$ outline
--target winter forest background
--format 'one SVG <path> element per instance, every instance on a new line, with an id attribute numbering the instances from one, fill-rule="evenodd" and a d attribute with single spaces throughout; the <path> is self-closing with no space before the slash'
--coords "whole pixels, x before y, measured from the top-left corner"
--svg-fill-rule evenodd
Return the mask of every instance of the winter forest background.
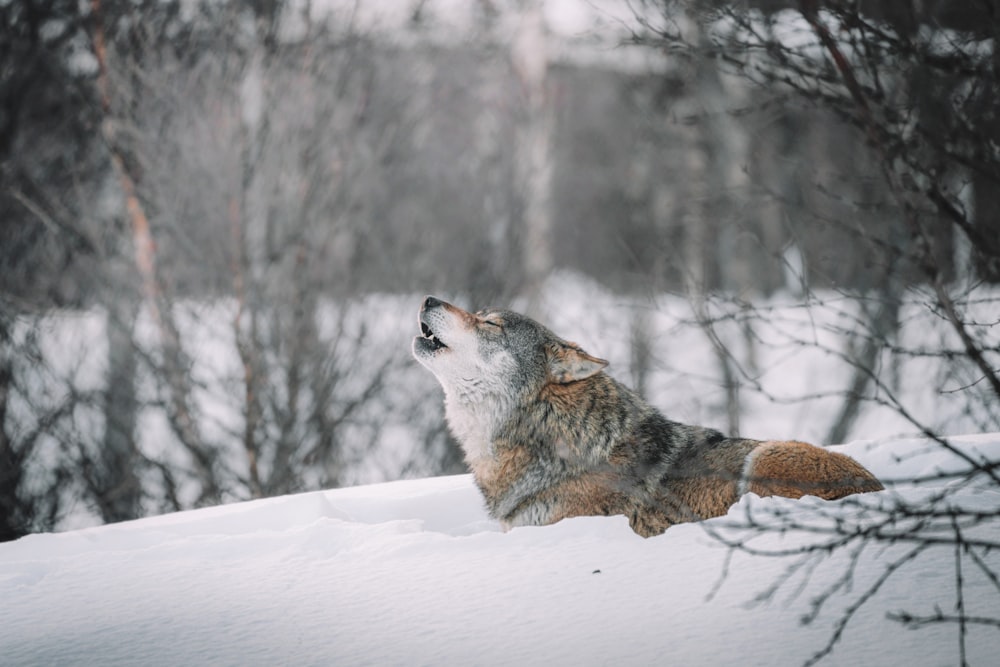
<path id="1" fill-rule="evenodd" d="M 0 539 L 245 499 L 376 481 L 464 471 L 460 453 L 445 430 L 439 387 L 408 356 L 419 299 L 429 292 L 474 309 L 498 304 L 528 311 L 611 364 L 609 372 L 645 393 L 670 416 L 753 437 L 795 437 L 828 444 L 912 432 L 929 436 L 1000 431 L 1000 53 L 1000 2 L 899 2 L 444 1 L 0 0 Z M 996 479 L 997 461 L 969 461 L 969 473 Z M 925 525 L 994 517 L 928 513 Z"/>

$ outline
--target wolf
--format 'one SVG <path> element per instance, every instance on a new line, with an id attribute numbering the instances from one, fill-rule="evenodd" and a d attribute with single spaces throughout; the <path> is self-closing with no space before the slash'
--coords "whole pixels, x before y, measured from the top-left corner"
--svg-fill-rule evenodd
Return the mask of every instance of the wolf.
<path id="1" fill-rule="evenodd" d="M 673 422 L 635 393 L 603 372 L 608 362 L 559 337 L 531 318 L 508 310 L 489 309 L 473 313 L 429 295 L 418 309 L 419 332 L 411 347 L 416 360 L 433 373 L 444 389 L 447 423 L 461 447 L 491 516 L 507 529 L 517 526 L 550 524 L 569 517 L 585 515 L 625 515 L 635 533 L 647 537 L 663 533 L 670 525 L 723 515 L 745 493 L 796 498 L 809 494 L 829 499 L 884 489 L 874 475 L 850 457 L 799 441 L 766 441 L 727 437 L 716 430 Z"/>

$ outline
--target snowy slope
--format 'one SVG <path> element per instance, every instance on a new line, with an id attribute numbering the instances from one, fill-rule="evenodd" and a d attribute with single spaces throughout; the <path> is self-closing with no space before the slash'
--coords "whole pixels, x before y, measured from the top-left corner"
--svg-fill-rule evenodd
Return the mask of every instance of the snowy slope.
<path id="1" fill-rule="evenodd" d="M 800 622 L 815 597 L 840 578 L 852 560 L 849 548 L 818 561 L 807 580 L 795 573 L 770 599 L 756 601 L 795 560 L 731 553 L 710 534 L 755 512 L 787 509 L 794 517 L 857 511 L 857 504 L 747 497 L 724 518 L 676 527 L 648 541 L 633 535 L 623 517 L 572 519 L 553 526 L 502 531 L 486 515 L 469 475 L 350 488 L 235 504 L 59 534 L 34 535 L 0 546 L 0 663 L 7 665 L 274 665 L 505 665 L 788 665 L 801 664 L 826 643 L 842 613 L 906 546 L 874 547 L 860 552 L 849 588 L 836 591 L 810 625 Z M 913 631 L 885 618 L 891 612 L 931 613 L 936 606 L 951 614 L 955 604 L 954 549 L 942 547 L 906 564 L 855 614 L 832 653 L 820 665 L 956 665 L 959 641 L 955 625 L 936 625 Z M 899 479 L 955 468 L 956 458 L 926 440 L 896 440 L 841 447 L 886 479 Z M 964 568 L 967 613 L 971 615 L 1000 615 L 1000 591 L 972 566 Z M 997 628 L 970 628 L 967 645 L 970 664 L 993 665 L 1000 648 Z M 1000 460 L 1000 435 L 955 438 L 952 442 L 973 456 Z M 875 507 L 929 492 L 901 482 L 885 492 L 864 497 L 863 504 Z M 1000 493 L 967 485 L 950 500 L 1000 508 Z M 795 546 L 816 538 L 795 534 L 762 536 L 756 546 Z M 983 539 L 1000 540 L 1000 520 L 976 529 Z M 1000 553 L 978 553 L 992 567 L 1000 567 Z"/>

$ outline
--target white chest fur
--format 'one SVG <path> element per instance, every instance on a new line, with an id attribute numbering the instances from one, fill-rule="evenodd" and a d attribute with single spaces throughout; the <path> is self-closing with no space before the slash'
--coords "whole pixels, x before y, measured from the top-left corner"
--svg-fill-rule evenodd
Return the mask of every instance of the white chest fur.
<path id="1" fill-rule="evenodd" d="M 445 403 L 447 420 L 453 434 L 463 449 L 467 462 L 471 464 L 492 457 L 494 453 L 492 441 L 503 422 L 509 416 L 509 408 L 501 402 L 494 400 L 471 402 L 462 400 L 451 392 L 446 391 Z"/>

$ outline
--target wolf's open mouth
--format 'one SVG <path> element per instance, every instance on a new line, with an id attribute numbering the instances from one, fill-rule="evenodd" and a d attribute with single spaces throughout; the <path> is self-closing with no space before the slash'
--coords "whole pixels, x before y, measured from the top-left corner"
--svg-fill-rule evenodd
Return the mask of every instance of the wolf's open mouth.
<path id="1" fill-rule="evenodd" d="M 448 347 L 440 339 L 439 340 L 427 324 L 421 322 L 420 324 L 422 337 L 426 340 L 430 342 L 435 350 Z"/>

